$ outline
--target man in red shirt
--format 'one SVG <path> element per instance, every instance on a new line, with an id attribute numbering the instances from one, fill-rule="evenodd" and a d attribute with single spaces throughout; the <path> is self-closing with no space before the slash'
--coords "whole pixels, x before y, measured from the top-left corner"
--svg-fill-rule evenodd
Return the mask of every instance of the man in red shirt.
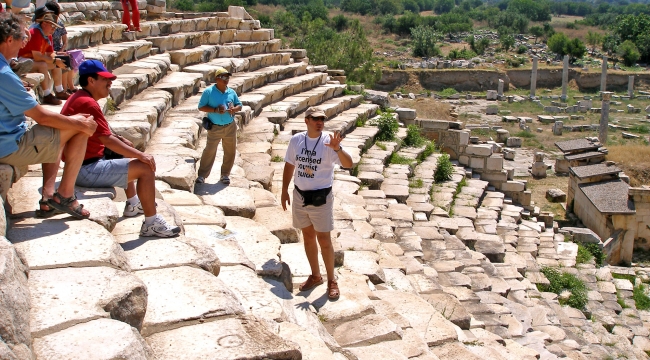
<path id="1" fill-rule="evenodd" d="M 56 54 L 52 46 L 52 40 L 51 36 L 59 25 L 57 24 L 55 14 L 50 10 L 46 8 L 38 8 L 35 14 L 36 24 L 29 31 L 31 35 L 31 40 L 19 51 L 19 57 L 26 58 L 30 58 L 34 60 L 32 71 L 43 74 L 45 78 L 40 84 L 43 90 L 44 96 L 42 102 L 45 104 L 56 105 L 60 105 L 62 100 L 66 100 L 70 96 L 64 91 L 60 91 L 53 95 L 50 89 L 52 83 L 62 85 L 62 71 L 66 66 L 61 59 L 55 57 Z"/>
<path id="2" fill-rule="evenodd" d="M 88 140 L 83 163 L 76 181 L 76 185 L 86 187 L 120 187 L 126 189 L 127 201 L 123 215 L 129 217 L 144 214 L 145 218 L 140 232 L 140 236 L 174 237 L 180 233 L 180 227 L 169 225 L 162 216 L 156 213 L 155 192 L 155 176 L 156 164 L 153 156 L 135 149 L 130 141 L 112 132 L 96 100 L 108 97 L 112 81 L 117 77 L 107 71 L 99 60 L 86 60 L 79 67 L 79 83 L 82 88 L 70 97 L 61 111 L 64 116 L 82 113 L 93 115 L 97 125 L 95 132 Z M 56 172 L 44 171 L 44 194 L 53 191 Z M 106 147 L 125 158 L 104 160 L 104 151 Z"/>

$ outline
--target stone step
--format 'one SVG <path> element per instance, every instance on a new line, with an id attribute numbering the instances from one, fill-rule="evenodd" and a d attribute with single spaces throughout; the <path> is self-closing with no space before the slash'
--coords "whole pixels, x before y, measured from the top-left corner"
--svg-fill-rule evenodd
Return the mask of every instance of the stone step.
<path id="1" fill-rule="evenodd" d="M 253 113 L 258 114 L 263 107 L 276 102 L 286 97 L 303 92 L 319 85 L 325 84 L 328 75 L 324 73 L 311 73 L 275 82 L 272 84 L 264 86 L 241 95 L 240 99 L 243 104 L 251 107 Z"/>
<path id="2" fill-rule="evenodd" d="M 39 358 L 80 359 L 88 359 L 97 358 L 97 350 L 100 345 L 102 358 L 120 358 L 125 354 L 129 354 L 129 359 L 138 360 L 148 360 L 152 355 L 151 349 L 142 337 L 139 332 L 128 324 L 121 321 L 103 318 L 98 318 L 87 322 L 80 323 L 57 332 L 35 339 L 33 344 L 34 354 Z"/>
<path id="3" fill-rule="evenodd" d="M 350 106 L 349 101 L 346 97 L 332 98 L 341 95 L 346 86 L 342 85 L 335 85 L 325 84 L 292 96 L 287 97 L 280 101 L 265 107 L 261 110 L 260 117 L 266 117 L 271 123 L 284 124 L 287 119 L 305 111 L 308 107 L 317 105 L 321 108 L 326 103 L 336 100 L 343 103 L 347 100 L 348 102 L 347 110 Z M 335 112 L 330 111 L 329 117 L 337 114 L 343 110 Z M 304 118 L 294 120 L 304 122 Z"/>
<path id="4" fill-rule="evenodd" d="M 210 36 L 210 39 L 206 41 L 200 41 L 198 46 L 189 48 L 183 48 L 176 50 L 167 50 L 171 57 L 172 62 L 182 68 L 193 65 L 204 63 L 216 58 L 246 57 L 259 54 L 272 53 L 278 51 L 280 43 L 279 40 L 258 41 L 229 41 L 223 39 L 223 33 L 221 39 L 217 36 Z"/>
<path id="5" fill-rule="evenodd" d="M 243 314 L 245 310 L 235 296 L 223 282 L 212 274 L 204 270 L 186 266 L 175 267 L 136 271 L 135 274 L 146 286 L 148 297 L 146 305 L 147 310 L 143 320 L 141 333 L 146 337 L 150 335 L 196 324 L 218 320 L 223 317 L 231 317 Z"/>
<path id="6" fill-rule="evenodd" d="M 220 57 L 215 58 L 208 61 L 204 61 L 200 64 L 185 66 L 183 69 L 184 72 L 190 72 L 201 73 L 205 82 L 215 82 L 215 77 L 214 73 L 217 67 L 222 67 L 234 74 L 229 83 L 229 87 L 236 89 L 237 85 L 241 83 L 240 77 L 245 74 L 253 74 L 253 72 L 264 68 L 268 68 L 274 66 L 285 66 L 294 65 L 290 63 L 291 58 L 289 53 L 281 52 L 276 53 L 270 53 L 254 55 L 244 58 L 236 58 L 230 57 L 226 58 Z M 305 63 L 298 63 L 296 65 L 305 67 Z M 244 87 L 246 90 L 252 86 Z"/>
<path id="7" fill-rule="evenodd" d="M 104 266 L 95 267 L 62 268 L 30 271 L 29 282 L 29 287 L 31 295 L 31 319 L 30 324 L 32 336 L 38 338 L 53 334 L 79 324 L 101 318 L 110 318 L 124 322 L 140 330 L 142 326 L 145 312 L 149 313 L 148 298 L 151 305 L 151 289 L 147 286 L 137 277 L 131 273 Z"/>
<path id="8" fill-rule="evenodd" d="M 227 223 L 226 229 L 235 233 L 234 237 L 243 250 L 247 258 L 254 263 L 257 274 L 261 276 L 280 276 L 283 271 L 283 266 L 280 260 L 280 248 L 281 242 L 275 235 L 271 234 L 267 228 L 253 220 L 247 218 L 234 216 L 226 216 Z"/>
<path id="9" fill-rule="evenodd" d="M 300 349 L 296 343 L 287 341 L 272 332 L 265 323 L 253 316 L 239 316 L 230 318 L 220 317 L 212 321 L 178 328 L 154 334 L 146 339 L 151 348 L 156 359 L 198 359 L 210 354 L 218 353 L 220 358 L 269 359 L 275 358 L 296 360 L 302 358 Z"/>

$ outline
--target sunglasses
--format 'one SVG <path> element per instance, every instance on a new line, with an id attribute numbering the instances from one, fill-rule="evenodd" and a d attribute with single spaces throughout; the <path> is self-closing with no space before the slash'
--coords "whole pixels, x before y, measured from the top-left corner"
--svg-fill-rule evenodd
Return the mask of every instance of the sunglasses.
<path id="1" fill-rule="evenodd" d="M 230 76 L 228 75 L 221 75 L 216 77 L 219 79 L 224 80 L 229 80 Z"/>
<path id="2" fill-rule="evenodd" d="M 324 122 L 326 119 L 323 117 L 311 117 L 309 118 L 313 121 L 317 121 Z"/>

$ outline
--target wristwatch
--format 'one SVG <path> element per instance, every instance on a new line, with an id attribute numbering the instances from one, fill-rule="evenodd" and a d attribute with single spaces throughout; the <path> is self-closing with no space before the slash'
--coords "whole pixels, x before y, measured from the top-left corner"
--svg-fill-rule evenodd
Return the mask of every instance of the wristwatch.
<path id="1" fill-rule="evenodd" d="M 339 152 L 343 150 L 342 145 L 341 147 L 340 145 L 338 150 L 333 150 L 338 153 Z"/>

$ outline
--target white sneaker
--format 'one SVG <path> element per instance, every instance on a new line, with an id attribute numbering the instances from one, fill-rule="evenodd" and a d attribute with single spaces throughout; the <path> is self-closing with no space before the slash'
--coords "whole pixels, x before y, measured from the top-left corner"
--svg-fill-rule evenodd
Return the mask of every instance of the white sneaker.
<path id="1" fill-rule="evenodd" d="M 205 182 L 205 178 L 202 176 L 198 176 L 195 182 L 198 183 L 203 183 Z"/>
<path id="2" fill-rule="evenodd" d="M 144 214 L 144 212 L 140 201 L 136 205 L 132 205 L 127 201 L 125 205 L 125 210 L 124 208 L 123 216 L 127 217 L 131 217 L 136 216 L 140 214 Z"/>
<path id="3" fill-rule="evenodd" d="M 158 237 L 173 237 L 177 236 L 180 232 L 180 228 L 177 226 L 171 226 L 166 222 L 162 216 L 158 215 L 157 214 L 152 224 L 147 225 L 143 222 L 141 229 L 140 235 L 142 236 L 149 237 L 153 236 Z"/>
<path id="4" fill-rule="evenodd" d="M 227 185 L 230 184 L 230 180 L 229 177 L 224 175 L 223 177 L 222 175 L 220 181 L 225 184 Z"/>

